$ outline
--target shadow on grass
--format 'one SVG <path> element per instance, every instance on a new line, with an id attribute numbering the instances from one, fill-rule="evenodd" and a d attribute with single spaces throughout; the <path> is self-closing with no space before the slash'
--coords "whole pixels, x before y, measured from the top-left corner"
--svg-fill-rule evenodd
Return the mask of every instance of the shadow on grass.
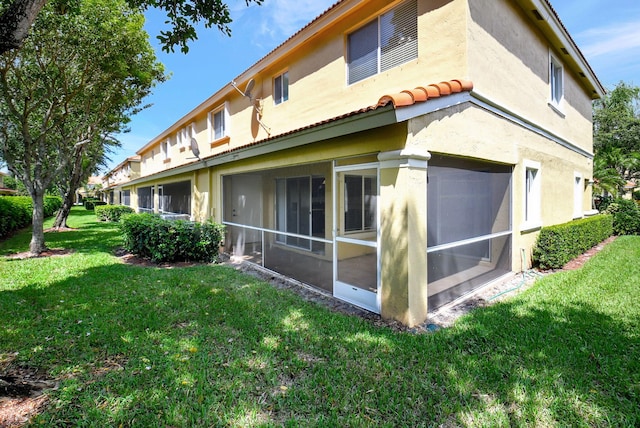
<path id="1" fill-rule="evenodd" d="M 45 232 L 45 243 L 48 248 L 58 248 L 73 249 L 77 252 L 89 253 L 96 252 L 110 252 L 114 248 L 121 244 L 121 234 L 116 223 L 96 222 L 94 211 L 88 211 L 80 207 L 75 207 L 69 220 L 69 226 L 76 230 L 62 231 L 53 231 Z M 0 255 L 8 255 L 28 251 L 31 238 L 31 226 L 0 242 Z M 45 225 L 45 229 L 51 226 L 53 219 L 48 219 Z"/>
<path id="2" fill-rule="evenodd" d="M 0 350 L 19 353 L 19 362 L 43 368 L 63 380 L 60 389 L 51 393 L 57 403 L 41 419 L 52 423 L 89 421 L 94 425 L 187 426 L 285 424 L 349 426 L 374 425 L 416 426 L 425 425 L 477 426 L 548 425 L 637 425 L 640 421 L 640 345 L 637 325 L 614 319 L 589 304 L 515 300 L 473 312 L 454 327 L 431 335 L 408 335 L 377 328 L 363 320 L 334 313 L 223 266 L 202 266 L 170 270 L 114 264 L 89 268 L 44 288 L 37 282 L 15 291 L 0 292 Z"/>

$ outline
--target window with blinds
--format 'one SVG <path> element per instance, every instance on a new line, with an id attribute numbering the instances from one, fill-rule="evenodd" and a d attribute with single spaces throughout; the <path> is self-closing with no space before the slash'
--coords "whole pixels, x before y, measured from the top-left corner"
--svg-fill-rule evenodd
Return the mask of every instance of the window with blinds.
<path id="1" fill-rule="evenodd" d="M 417 27 L 417 0 L 410 0 L 375 19 L 348 36 L 347 47 L 348 83 L 352 84 L 383 71 L 385 71 L 416 58 L 418 54 Z"/>

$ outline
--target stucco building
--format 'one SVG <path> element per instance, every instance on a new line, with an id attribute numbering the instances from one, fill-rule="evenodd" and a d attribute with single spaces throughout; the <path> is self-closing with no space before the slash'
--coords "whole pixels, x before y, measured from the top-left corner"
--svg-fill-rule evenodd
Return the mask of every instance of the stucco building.
<path id="1" fill-rule="evenodd" d="M 410 325 L 422 322 L 431 310 L 504 275 L 529 266 L 532 246 L 539 228 L 591 214 L 592 145 L 591 102 L 605 91 L 547 0 L 341 0 L 219 90 L 139 150 L 140 176 L 118 186 L 130 194 L 130 203 L 136 210 L 188 216 L 196 221 L 213 220 L 227 225 L 226 249 L 234 255 L 325 290 L 339 298 Z"/>

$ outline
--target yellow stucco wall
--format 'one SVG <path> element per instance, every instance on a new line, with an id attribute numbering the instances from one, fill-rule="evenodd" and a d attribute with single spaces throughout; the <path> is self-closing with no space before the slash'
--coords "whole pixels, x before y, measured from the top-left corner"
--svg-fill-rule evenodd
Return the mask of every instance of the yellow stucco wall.
<path id="1" fill-rule="evenodd" d="M 262 111 L 261 121 L 270 129 L 270 135 L 277 135 L 375 104 L 383 95 L 455 78 L 465 78 L 467 72 L 465 27 L 467 19 L 465 0 L 418 1 L 419 58 L 350 85 L 346 82 L 346 42 L 348 34 L 403 2 L 374 0 L 365 2 L 348 2 L 349 11 L 328 23 L 325 29 L 283 54 L 271 55 L 243 74 L 237 84 L 243 91 L 250 78 L 256 83 L 251 93 Z M 142 175 L 145 176 L 191 162 L 193 155 L 189 147 L 181 151 L 176 139 L 176 133 L 186 126 L 194 125 L 195 135 L 202 157 L 219 153 L 267 138 L 269 134 L 257 121 L 252 102 L 228 85 L 156 138 L 140 152 L 142 156 Z M 230 138 L 211 142 L 208 126 L 208 113 L 226 104 L 230 116 L 227 125 Z M 278 105 L 273 100 L 273 79 L 284 71 L 289 73 L 289 100 Z M 169 160 L 165 160 L 160 147 L 162 141 L 169 141 Z"/>
<path id="2" fill-rule="evenodd" d="M 565 54 L 552 48 L 549 42 L 525 15 L 522 9 L 511 1 L 503 0 L 488 1 L 482 0 L 468 0 L 469 25 L 467 30 L 468 38 L 469 77 L 474 83 L 474 90 L 504 107 L 580 147 L 588 152 L 592 152 L 591 99 L 584 87 L 579 84 L 581 77 L 577 75 L 564 63 L 564 99 L 558 111 L 549 105 L 550 93 L 549 58 L 552 53 L 561 63 Z"/>
<path id="3" fill-rule="evenodd" d="M 589 158 L 565 148 L 558 143 L 521 126 L 503 119 L 479 107 L 466 104 L 444 111 L 411 120 L 409 126 L 410 138 L 408 145 L 418 146 L 430 152 L 466 158 L 474 158 L 514 166 L 512 181 L 512 222 L 514 234 L 513 247 L 514 251 L 513 270 L 520 271 L 520 259 L 515 252 L 525 247 L 528 260 L 539 228 L 531 230 L 525 228 L 524 216 L 525 160 L 540 163 L 541 181 L 541 215 L 542 225 L 552 225 L 566 222 L 574 219 L 573 202 L 575 173 L 581 173 L 584 179 L 591 178 L 592 162 Z M 591 197 L 590 188 L 586 186 L 582 198 L 582 212 L 588 212 L 591 208 Z"/>

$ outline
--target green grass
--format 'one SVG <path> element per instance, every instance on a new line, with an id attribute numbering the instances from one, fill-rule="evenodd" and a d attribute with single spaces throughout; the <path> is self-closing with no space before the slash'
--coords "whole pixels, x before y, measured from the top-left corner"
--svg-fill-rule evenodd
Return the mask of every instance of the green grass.
<path id="1" fill-rule="evenodd" d="M 111 253 L 121 242 L 114 225 L 95 222 L 93 214 L 75 208 L 69 222 L 78 231 L 45 235 L 48 246 L 76 249 L 69 257 L 21 260 L 0 259 L 0 359 L 15 358 L 14 364 L 38 368 L 60 380 L 59 389 L 49 392 L 50 404 L 32 423 L 37 426 L 139 426 L 143 427 L 248 426 L 640 426 L 640 237 L 622 237 L 613 242 L 579 271 L 550 275 L 517 297 L 471 313 L 449 328 L 430 334 L 400 333 L 374 326 L 365 320 L 333 312 L 222 265 L 169 269 L 137 267 L 120 263 Z M 29 238 L 27 231 L 0 244 L 0 254 L 27 250 Z"/>

